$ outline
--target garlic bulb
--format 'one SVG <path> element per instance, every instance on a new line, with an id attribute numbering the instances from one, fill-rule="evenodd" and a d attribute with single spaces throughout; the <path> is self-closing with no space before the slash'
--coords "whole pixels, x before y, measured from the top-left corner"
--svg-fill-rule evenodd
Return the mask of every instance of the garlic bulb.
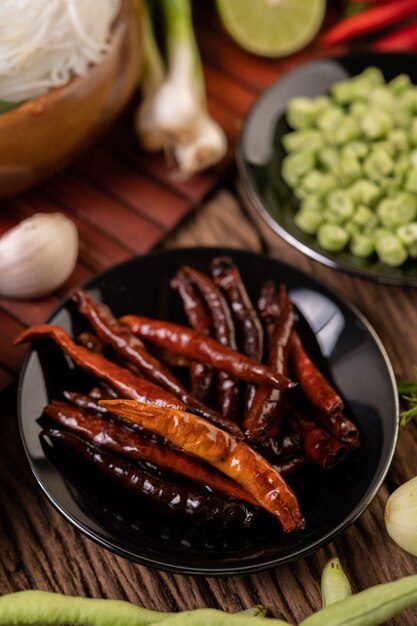
<path id="1" fill-rule="evenodd" d="M 393 492 L 387 502 L 385 510 L 385 522 L 387 530 L 392 539 L 402 548 L 413 555 L 417 556 L 417 476 L 402 485 Z"/>
<path id="2" fill-rule="evenodd" d="M 75 225 L 61 213 L 48 214 L 38 213 L 23 221 L 0 237 L 0 295 L 13 298 L 29 299 L 38 297 L 48 294 L 61 285 L 73 271 L 76 262 L 78 251 L 78 234 Z"/>

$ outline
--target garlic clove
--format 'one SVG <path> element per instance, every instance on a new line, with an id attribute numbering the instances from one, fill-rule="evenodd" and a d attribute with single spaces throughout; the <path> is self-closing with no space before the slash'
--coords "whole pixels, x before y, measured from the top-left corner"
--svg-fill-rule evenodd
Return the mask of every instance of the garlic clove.
<path id="1" fill-rule="evenodd" d="M 77 259 L 78 251 L 78 232 L 72 221 L 60 213 L 48 214 L 38 213 L 23 221 L 0 237 L 0 295 L 12 298 L 29 299 L 40 297 L 48 294 L 58 287 L 69 277 L 73 270 Z"/>
<path id="2" fill-rule="evenodd" d="M 393 492 L 387 502 L 384 515 L 387 532 L 396 543 L 405 550 L 413 555 L 417 556 L 417 476 L 402 485 Z"/>

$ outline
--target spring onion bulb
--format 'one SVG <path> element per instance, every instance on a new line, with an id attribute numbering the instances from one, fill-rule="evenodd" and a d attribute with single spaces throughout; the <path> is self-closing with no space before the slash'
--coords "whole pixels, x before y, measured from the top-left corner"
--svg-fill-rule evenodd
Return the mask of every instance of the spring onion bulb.
<path id="1" fill-rule="evenodd" d="M 107 49 L 109 35 L 112 23 L 121 7 L 121 0 L 102 0 L 98 3 L 88 0 L 2 0 L 0 4 L 0 99 L 9 102 L 20 102 L 33 99 L 51 89 L 66 84 L 74 74 L 80 76 L 85 75 L 90 65 L 99 63 L 103 54 Z"/>
<path id="2" fill-rule="evenodd" d="M 219 161 L 226 154 L 227 142 L 224 132 L 208 113 L 201 62 L 193 30 L 190 0 L 161 0 L 164 14 L 167 56 L 167 71 L 163 70 L 163 62 L 153 35 L 151 23 L 148 17 L 145 22 L 145 77 L 143 85 L 143 100 L 136 115 L 136 128 L 139 140 L 144 147 L 150 150 L 163 148 L 175 157 L 177 167 L 172 174 L 178 178 L 185 178 Z"/>

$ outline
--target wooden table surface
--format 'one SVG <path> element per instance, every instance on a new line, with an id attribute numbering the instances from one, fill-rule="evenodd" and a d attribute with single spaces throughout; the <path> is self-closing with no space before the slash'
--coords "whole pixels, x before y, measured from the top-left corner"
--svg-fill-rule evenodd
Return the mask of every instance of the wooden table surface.
<path id="1" fill-rule="evenodd" d="M 84 537 L 62 518 L 43 497 L 29 471 L 18 435 L 15 411 L 15 385 L 10 385 L 20 364 L 21 353 L 10 348 L 10 339 L 22 326 L 43 319 L 65 290 L 99 269 L 158 244 L 165 247 L 188 245 L 223 245 L 267 252 L 320 278 L 355 304 L 370 321 L 383 341 L 396 373 L 402 376 L 412 375 L 412 365 L 417 362 L 417 290 L 381 286 L 328 269 L 308 259 L 273 235 L 236 200 L 233 169 L 229 167 L 224 183 L 222 168 L 181 185 L 170 181 L 163 161 L 158 157 L 146 158 L 137 151 L 123 119 L 108 134 L 100 147 L 85 157 L 72 169 L 34 192 L 7 204 L 0 220 L 0 228 L 4 230 L 22 216 L 36 210 L 51 210 L 57 205 L 77 220 L 81 235 L 81 258 L 75 274 L 60 292 L 33 305 L 0 300 L 0 379 L 5 390 L 1 396 L 0 441 L 0 594 L 25 589 L 41 589 L 85 596 L 127 599 L 141 606 L 169 611 L 213 606 L 234 612 L 261 602 L 275 615 L 296 623 L 320 606 L 320 573 L 328 557 L 338 554 L 356 590 L 417 572 L 417 560 L 398 548 L 389 538 L 384 530 L 383 511 L 388 495 L 400 484 L 417 473 L 417 423 L 401 431 L 395 458 L 384 485 L 369 508 L 356 523 L 333 542 L 307 559 L 270 571 L 250 576 L 213 579 L 174 575 L 150 570 L 111 554 Z M 211 110 L 225 126 L 232 141 L 236 136 L 241 120 L 257 93 L 291 65 L 319 52 L 312 49 L 283 62 L 260 61 L 243 52 L 222 35 L 210 13 L 199 33 L 206 64 Z M 409 611 L 390 623 L 401 625 L 417 623 L 417 611 Z M 164 218 L 151 217 L 162 204 Z M 172 234 L 170 229 L 187 214 L 185 219 Z M 165 209 L 174 198 L 172 213 Z M 207 191 L 212 195 L 202 203 Z"/>

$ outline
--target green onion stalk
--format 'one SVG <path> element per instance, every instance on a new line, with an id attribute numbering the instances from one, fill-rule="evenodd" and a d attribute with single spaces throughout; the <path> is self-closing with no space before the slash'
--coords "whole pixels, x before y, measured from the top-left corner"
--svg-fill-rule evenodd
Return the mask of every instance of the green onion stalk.
<path id="1" fill-rule="evenodd" d="M 136 127 L 139 139 L 144 147 L 151 150 L 165 149 L 172 152 L 178 166 L 174 173 L 178 177 L 187 177 L 216 163 L 224 156 L 227 148 L 227 142 L 224 132 L 208 112 L 202 67 L 193 29 L 190 0 L 160 0 L 164 14 L 167 60 L 167 67 L 165 72 L 162 58 L 155 40 L 149 15 L 146 16 L 144 42 L 144 66 L 143 99 L 136 117 Z"/>

